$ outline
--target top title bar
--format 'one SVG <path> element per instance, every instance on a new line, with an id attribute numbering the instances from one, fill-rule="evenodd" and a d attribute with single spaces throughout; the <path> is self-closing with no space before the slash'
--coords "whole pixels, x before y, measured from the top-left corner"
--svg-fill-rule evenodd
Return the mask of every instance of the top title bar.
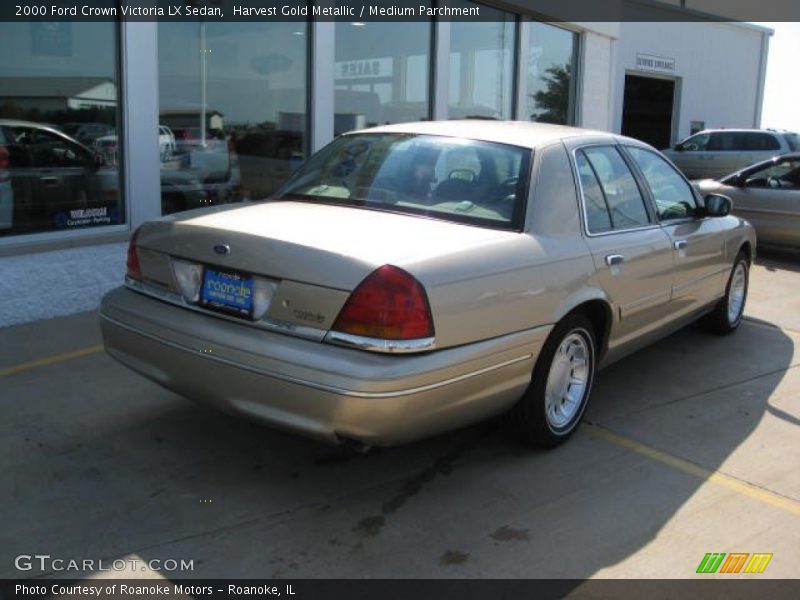
<path id="1" fill-rule="evenodd" d="M 4 0 L 0 4 L 0 21 L 278 21 L 308 20 L 362 22 L 440 20 L 465 21 L 497 21 L 503 19 L 502 10 L 510 11 L 553 22 L 614 22 L 631 21 L 670 22 L 693 21 L 800 21 L 800 2 L 796 0 L 631 0 L 506 0 L 483 4 L 460 0 L 440 0 L 432 2 L 424 0 L 343 0 L 315 2 L 299 0 Z"/>

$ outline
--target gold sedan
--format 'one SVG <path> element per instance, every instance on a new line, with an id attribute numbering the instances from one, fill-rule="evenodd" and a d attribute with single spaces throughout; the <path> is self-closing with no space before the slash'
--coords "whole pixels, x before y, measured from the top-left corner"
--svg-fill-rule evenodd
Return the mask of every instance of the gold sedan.
<path id="1" fill-rule="evenodd" d="M 273 196 L 265 201 L 186 212 L 144 224 L 131 236 L 125 285 L 107 294 L 100 310 L 106 350 L 117 360 L 167 388 L 199 402 L 334 443 L 398 444 L 509 412 L 522 437 L 533 445 L 552 446 L 568 438 L 584 415 L 597 369 L 699 318 L 720 334 L 734 331 L 742 318 L 756 238 L 748 222 L 728 214 L 731 200 L 715 194 L 702 199 L 684 177 L 656 150 L 638 141 L 600 132 L 540 124 L 484 121 L 450 121 L 384 126 L 341 136 L 312 157 Z"/>
<path id="2" fill-rule="evenodd" d="M 725 177 L 721 181 L 703 180 L 697 183 L 699 190 L 706 193 L 724 194 L 732 199 L 734 213 L 748 220 L 756 230 L 760 242 L 764 244 L 800 248 L 800 153 L 789 153 L 754 165 Z"/>

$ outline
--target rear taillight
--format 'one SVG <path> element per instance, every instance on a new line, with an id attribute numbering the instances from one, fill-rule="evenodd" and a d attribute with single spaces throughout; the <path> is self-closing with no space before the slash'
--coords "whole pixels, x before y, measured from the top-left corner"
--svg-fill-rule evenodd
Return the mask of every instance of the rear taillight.
<path id="1" fill-rule="evenodd" d="M 384 265 L 376 270 L 363 280 L 348 299 L 331 329 L 337 332 L 383 340 L 414 340 L 434 337 L 433 321 L 426 293 L 422 285 L 408 273 L 391 265 Z"/>
<path id="2" fill-rule="evenodd" d="M 137 241 L 141 226 L 132 233 L 129 243 L 127 254 L 127 260 L 126 264 L 127 268 L 126 277 L 141 281 L 142 277 L 137 252 Z"/>

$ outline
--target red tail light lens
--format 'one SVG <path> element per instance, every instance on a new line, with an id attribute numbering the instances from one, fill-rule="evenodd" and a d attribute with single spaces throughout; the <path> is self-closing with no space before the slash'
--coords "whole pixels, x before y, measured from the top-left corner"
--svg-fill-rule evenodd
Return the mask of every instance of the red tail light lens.
<path id="1" fill-rule="evenodd" d="M 141 227 L 140 227 L 135 230 L 131 236 L 127 252 L 127 260 L 126 264 L 127 268 L 126 276 L 136 280 L 142 280 L 142 276 L 139 263 L 137 251 L 136 249 L 138 237 Z"/>
<path id="2" fill-rule="evenodd" d="M 384 265 L 376 270 L 360 283 L 348 299 L 336 320 L 332 329 L 338 332 L 385 340 L 410 340 L 433 337 L 434 329 L 429 303 L 423 286 L 407 272 L 391 265 Z"/>

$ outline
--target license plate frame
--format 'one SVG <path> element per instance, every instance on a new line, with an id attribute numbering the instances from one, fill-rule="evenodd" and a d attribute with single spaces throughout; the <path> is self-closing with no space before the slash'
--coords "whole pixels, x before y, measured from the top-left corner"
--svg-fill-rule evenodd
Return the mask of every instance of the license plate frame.
<path id="1" fill-rule="evenodd" d="M 254 287 L 254 277 L 249 274 L 227 269 L 219 269 L 214 267 L 206 266 L 203 270 L 203 275 L 199 298 L 199 302 L 202 307 L 252 320 Z"/>

